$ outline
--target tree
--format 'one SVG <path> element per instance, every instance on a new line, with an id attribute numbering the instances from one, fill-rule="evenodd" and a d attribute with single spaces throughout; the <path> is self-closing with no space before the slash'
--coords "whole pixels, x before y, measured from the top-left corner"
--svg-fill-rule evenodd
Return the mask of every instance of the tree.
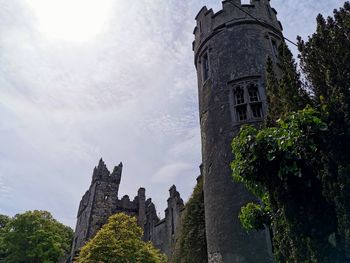
<path id="1" fill-rule="evenodd" d="M 147 243 L 142 241 L 142 229 L 137 224 L 136 218 L 128 216 L 122 213 L 118 213 L 110 217 L 107 224 L 104 225 L 97 233 L 94 238 L 89 241 L 81 250 L 79 255 L 75 262 L 78 263 L 94 263 L 98 262 L 121 263 L 166 263 L 166 257 L 154 248 L 150 242 Z"/>
<path id="2" fill-rule="evenodd" d="M 317 28 L 315 33 L 305 42 L 298 36 L 298 46 L 299 46 L 301 66 L 305 75 L 310 83 L 310 89 L 312 92 L 315 107 L 327 113 L 329 121 L 333 120 L 331 124 L 337 126 L 342 125 L 349 126 L 350 102 L 350 14 L 350 2 L 345 2 L 344 7 L 334 11 L 334 17 L 328 17 L 327 20 L 320 14 L 317 18 Z M 337 127 L 342 129 L 345 127 Z"/>
<path id="3" fill-rule="evenodd" d="M 241 211 L 240 218 L 244 227 L 248 230 L 256 229 L 260 230 L 267 226 L 273 230 L 273 241 L 274 253 L 277 261 L 282 263 L 286 262 L 309 263 L 329 262 L 340 263 L 345 262 L 345 250 L 336 243 L 338 232 L 337 219 L 334 205 L 328 201 L 324 191 L 322 179 L 318 170 L 323 167 L 323 160 L 319 157 L 324 155 L 327 148 L 326 138 L 330 135 L 327 126 L 321 119 L 319 113 L 312 109 L 306 109 L 287 116 L 278 121 L 276 127 L 266 128 L 259 131 L 253 127 L 247 126 L 243 127 L 238 137 L 234 139 L 232 145 L 235 156 L 232 166 L 234 179 L 245 184 L 248 189 L 263 201 L 263 205 L 257 204 L 247 204 Z"/>
<path id="4" fill-rule="evenodd" d="M 197 183 L 190 198 L 186 204 L 185 209 L 182 215 L 181 222 L 181 228 L 178 240 L 176 246 L 175 256 L 174 263 L 185 263 L 189 262 L 194 263 L 203 263 L 208 262 L 206 237 L 205 226 L 204 196 L 203 187 L 203 178 L 200 178 Z"/>
<path id="5" fill-rule="evenodd" d="M 267 66 L 267 80 L 266 78 L 267 86 L 267 95 L 269 110 L 268 108 L 267 125 L 274 125 L 277 120 L 287 113 L 301 109 L 310 103 L 307 91 L 304 84 L 300 79 L 300 74 L 297 70 L 297 66 L 295 61 L 291 52 L 285 43 L 282 43 L 279 48 L 279 60 L 277 66 L 277 70 L 281 73 L 281 77 L 279 79 L 275 72 L 276 70 L 272 60 L 268 57 Z"/>
<path id="6" fill-rule="evenodd" d="M 350 262 L 350 123 L 349 119 L 350 68 L 350 5 L 347 1 L 342 9 L 334 10 L 334 18 L 330 17 L 326 20 L 320 14 L 317 19 L 317 31 L 305 42 L 299 38 L 299 47 L 302 72 L 306 77 L 309 94 L 305 93 L 295 66 L 289 67 L 290 55 L 284 60 L 285 53 L 280 55 L 282 75 L 281 79 L 277 79 L 272 63 L 268 61 L 267 76 L 267 92 L 269 104 L 269 115 L 265 127 L 259 131 L 249 126 L 243 127 L 238 137 L 233 140 L 232 145 L 235 158 L 232 165 L 234 179 L 242 183 L 261 200 L 262 204 L 248 204 L 241 209 L 240 218 L 243 226 L 248 230 L 261 229 L 267 226 L 272 230 L 274 252 L 277 262 L 316 263 L 337 263 Z M 307 99 L 298 104 L 298 99 Z M 303 109 L 306 103 L 311 105 Z"/>
<path id="7" fill-rule="evenodd" d="M 323 120 L 328 124 L 329 130 L 329 135 L 326 154 L 322 157 L 325 164 L 319 173 L 322 178 L 324 186 L 324 192 L 327 197 L 328 201 L 334 205 L 337 219 L 338 229 L 337 241 L 339 245 L 344 247 L 348 257 L 350 258 L 350 161 L 350 50 L 350 2 L 345 2 L 344 6 L 338 10 L 334 10 L 334 17 L 328 17 L 326 20 L 321 14 L 317 18 L 317 31 L 305 42 L 299 37 L 299 46 L 301 65 L 304 72 L 310 84 L 309 86 L 313 96 L 313 106 L 321 112 Z"/>
<path id="8" fill-rule="evenodd" d="M 11 218 L 5 215 L 0 215 L 0 263 L 7 255 L 7 250 L 3 240 L 5 235 L 8 230 L 7 225 L 11 222 Z"/>
<path id="9" fill-rule="evenodd" d="M 7 223 L 3 235 L 3 244 L 6 249 L 6 257 L 0 262 L 9 263 L 52 263 L 57 262 L 58 258 L 69 252 L 73 235 L 73 231 L 69 227 L 65 226 L 54 219 L 50 213 L 46 211 L 36 211 L 29 211 L 22 214 L 18 214 Z"/>

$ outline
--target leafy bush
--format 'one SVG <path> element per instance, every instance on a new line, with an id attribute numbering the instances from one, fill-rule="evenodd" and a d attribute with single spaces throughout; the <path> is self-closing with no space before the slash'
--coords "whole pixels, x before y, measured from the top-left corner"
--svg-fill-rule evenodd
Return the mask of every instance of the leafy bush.
<path id="1" fill-rule="evenodd" d="M 4 257 L 0 262 L 9 263 L 56 263 L 60 257 L 64 255 L 70 251 L 73 234 L 72 229 L 56 221 L 48 211 L 39 211 L 35 210 L 16 215 L 14 218 L 10 219 L 7 217 L 5 226 L 1 229 L 0 244 L 0 250 L 6 248 L 3 252 Z"/>
<path id="2" fill-rule="evenodd" d="M 136 218 L 128 216 L 122 213 L 118 213 L 110 217 L 107 224 L 104 225 L 97 233 L 93 239 L 92 239 L 82 248 L 78 257 L 74 262 L 79 263 L 94 263 L 98 262 L 121 263 L 166 263 L 166 257 L 157 250 L 153 246 L 150 242 L 147 243 L 142 241 L 142 237 L 143 233 L 141 228 L 137 224 Z"/>

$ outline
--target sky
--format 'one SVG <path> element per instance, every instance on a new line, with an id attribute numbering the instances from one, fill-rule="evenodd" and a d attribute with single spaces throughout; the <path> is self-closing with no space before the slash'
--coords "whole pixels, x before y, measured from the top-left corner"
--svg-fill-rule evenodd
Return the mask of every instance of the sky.
<path id="1" fill-rule="evenodd" d="M 122 161 L 124 166 L 119 196 L 128 195 L 133 199 L 139 187 L 146 187 L 146 196 L 152 198 L 161 217 L 164 213 L 169 188 L 175 183 L 185 202 L 191 193 L 199 173 L 201 154 L 196 77 L 191 44 L 193 39 L 194 18 L 204 4 L 218 12 L 222 6 L 220 0 L 32 0 L 0 0 L 0 214 L 12 215 L 35 209 L 50 211 L 56 219 L 74 228 L 78 206 L 82 196 L 90 185 L 93 168 L 102 156 L 110 170 Z M 278 16 L 284 27 L 284 35 L 294 41 L 299 34 L 305 39 L 315 31 L 315 18 L 317 14 L 331 15 L 333 9 L 342 6 L 343 0 L 310 0 L 306 1 L 284 0 L 272 0 L 271 4 L 278 12 Z"/>

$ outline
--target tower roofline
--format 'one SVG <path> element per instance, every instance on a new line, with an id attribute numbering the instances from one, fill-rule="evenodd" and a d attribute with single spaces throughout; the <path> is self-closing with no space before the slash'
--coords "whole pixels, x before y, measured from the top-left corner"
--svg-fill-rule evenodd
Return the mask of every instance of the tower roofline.
<path id="1" fill-rule="evenodd" d="M 246 5 L 242 5 L 240 0 L 226 0 L 222 2 L 222 9 L 215 13 L 210 9 L 205 6 L 201 9 L 195 18 L 196 22 L 197 22 L 193 32 L 195 36 L 195 40 L 193 43 L 193 50 L 196 51 L 200 45 L 214 34 L 219 32 L 224 27 L 228 27 L 242 24 L 251 23 L 260 24 L 265 27 L 269 28 L 273 31 L 280 32 L 283 30 L 281 23 L 277 20 L 277 11 L 270 6 L 270 0 L 251 0 L 250 4 Z"/>

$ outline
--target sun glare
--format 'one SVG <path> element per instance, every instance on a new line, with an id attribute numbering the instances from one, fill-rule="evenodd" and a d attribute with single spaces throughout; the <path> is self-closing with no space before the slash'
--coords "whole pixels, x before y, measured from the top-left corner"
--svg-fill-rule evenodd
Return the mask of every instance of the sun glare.
<path id="1" fill-rule="evenodd" d="M 103 31 L 110 16 L 112 8 L 112 0 L 27 0 L 28 4 L 33 10 L 38 23 L 38 28 L 41 33 L 48 37 L 62 40 L 82 42 L 87 41 Z"/>

